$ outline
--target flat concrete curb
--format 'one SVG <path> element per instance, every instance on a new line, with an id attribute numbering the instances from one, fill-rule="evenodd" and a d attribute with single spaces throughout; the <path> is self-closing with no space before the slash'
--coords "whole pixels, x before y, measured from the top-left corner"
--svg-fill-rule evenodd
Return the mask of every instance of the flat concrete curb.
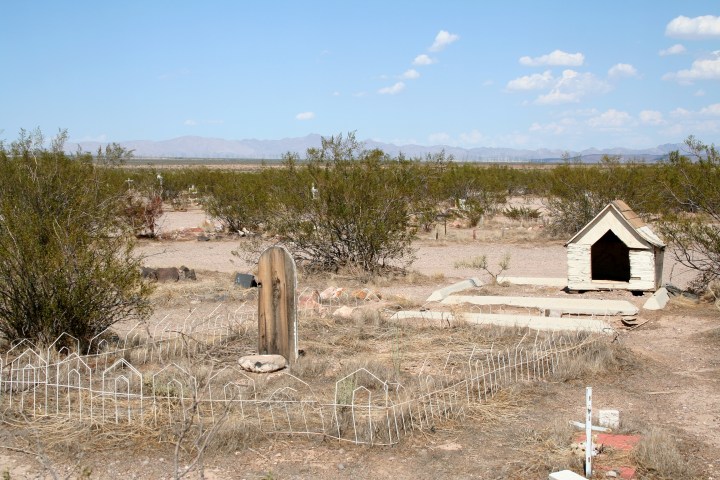
<path id="1" fill-rule="evenodd" d="M 554 472 L 549 475 L 548 480 L 585 480 L 585 477 L 578 474 L 569 470 L 564 470 L 562 471 Z"/>
<path id="2" fill-rule="evenodd" d="M 629 302 L 622 300 L 571 299 L 563 298 L 531 297 L 487 296 L 449 296 L 442 301 L 443 304 L 454 305 L 466 303 L 476 305 L 502 305 L 515 307 L 532 308 L 556 312 L 560 314 L 601 315 L 636 315 L 640 310 Z"/>
<path id="3" fill-rule="evenodd" d="M 476 325 L 492 325 L 511 328 L 529 328 L 534 330 L 553 331 L 563 330 L 568 331 L 581 331 L 593 333 L 610 333 L 614 330 L 603 321 L 595 319 L 550 317 L 540 316 L 508 314 L 498 314 L 466 313 L 459 317 L 465 322 Z M 390 319 L 395 320 L 413 319 L 435 321 L 442 323 L 454 322 L 456 318 L 451 312 L 409 311 L 401 311 L 394 314 Z"/>
<path id="4" fill-rule="evenodd" d="M 567 278 L 545 277 L 525 277 L 503 276 L 499 276 L 497 279 L 498 283 L 507 283 L 515 285 L 531 285 L 563 288 L 567 286 Z"/>

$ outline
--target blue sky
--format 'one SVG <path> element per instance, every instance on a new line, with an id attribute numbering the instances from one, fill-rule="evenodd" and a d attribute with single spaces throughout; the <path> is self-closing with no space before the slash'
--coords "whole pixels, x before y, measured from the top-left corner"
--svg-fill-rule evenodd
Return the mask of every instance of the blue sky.
<path id="1" fill-rule="evenodd" d="M 720 2 L 652 0 L 592 2 L 544 1 L 449 2 L 327 1 L 22 1 L 4 0 L 0 33 L 0 127 L 2 139 L 15 139 L 20 128 L 41 128 L 47 135 L 66 127 L 73 141 L 163 140 L 188 135 L 234 139 L 270 139 L 356 131 L 359 138 L 402 144 L 578 149 L 620 147 L 642 148 L 683 141 L 690 133 L 708 143 L 720 143 Z"/>

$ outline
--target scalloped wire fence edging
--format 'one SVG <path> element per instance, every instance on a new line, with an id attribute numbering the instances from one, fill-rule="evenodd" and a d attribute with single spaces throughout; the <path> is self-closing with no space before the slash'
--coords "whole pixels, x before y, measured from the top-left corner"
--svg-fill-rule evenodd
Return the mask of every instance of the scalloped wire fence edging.
<path id="1" fill-rule="evenodd" d="M 157 428 L 169 425 L 188 425 L 195 416 L 211 425 L 220 422 L 237 431 L 309 436 L 317 435 L 357 444 L 394 445 L 412 431 L 430 428 L 445 420 L 463 418 L 469 406 L 491 401 L 498 391 L 514 383 L 539 381 L 556 371 L 560 365 L 579 355 L 597 339 L 576 333 L 569 335 L 552 335 L 544 340 L 524 343 L 526 336 L 513 348 L 481 350 L 474 348 L 469 355 L 448 354 L 441 367 L 430 373 L 427 360 L 411 384 L 389 382 L 362 368 L 336 380 L 333 398 L 321 401 L 307 382 L 287 372 L 274 375 L 273 381 L 277 388 L 261 396 L 253 378 L 238 367 L 227 367 L 198 376 L 171 360 L 155 371 L 140 371 L 149 355 L 156 360 L 163 360 L 171 355 L 152 356 L 160 340 L 145 345 L 138 366 L 127 360 L 126 349 L 103 353 L 104 361 L 98 362 L 99 354 L 81 355 L 73 352 L 61 359 L 59 353 L 37 348 L 29 342 L 20 342 L 0 360 L 0 407 L 29 417 L 61 417 L 91 424 L 135 424 Z"/>

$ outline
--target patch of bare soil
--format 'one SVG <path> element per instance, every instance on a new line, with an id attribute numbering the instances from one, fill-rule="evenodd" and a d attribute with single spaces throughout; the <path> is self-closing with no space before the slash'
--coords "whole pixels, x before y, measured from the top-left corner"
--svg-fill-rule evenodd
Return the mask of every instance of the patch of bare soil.
<path id="1" fill-rule="evenodd" d="M 640 311 L 637 328 L 627 329 L 617 323 L 618 333 L 596 359 L 562 369 L 557 375 L 543 382 L 516 385 L 499 393 L 492 401 L 469 408 L 460 417 L 408 435 L 395 447 L 369 447 L 315 437 L 269 435 L 221 437 L 205 456 L 204 479 L 336 479 L 377 478 L 414 479 L 461 478 L 496 479 L 546 479 L 549 472 L 568 468 L 581 473 L 581 461 L 569 452 L 576 431 L 567 423 L 571 420 L 583 421 L 585 386 L 593 386 L 595 409 L 610 408 L 621 410 L 621 432 L 646 434 L 654 428 L 667 432 L 686 463 L 673 478 L 720 479 L 720 312 L 713 306 L 675 298 L 660 312 Z M 300 289 L 321 291 L 328 286 L 345 287 L 348 291 L 367 286 L 379 292 L 383 298 L 352 319 L 337 319 L 328 310 L 300 325 L 300 344 L 306 353 L 297 372 L 302 378 L 317 379 L 321 388 L 329 389 L 339 374 L 361 364 L 405 380 L 430 356 L 468 350 L 472 345 L 509 344 L 525 333 L 467 326 L 411 325 L 401 328 L 383 321 L 375 312 L 422 307 L 432 290 L 482 272 L 454 268 L 455 262 L 485 253 L 493 266 L 506 252 L 512 256 L 509 275 L 565 277 L 565 250 L 561 243 L 542 240 L 506 242 L 507 231 L 492 241 L 472 239 L 472 230 L 455 228 L 456 237 L 436 240 L 433 235 L 419 241 L 415 272 L 407 277 L 360 282 L 349 275 L 300 277 Z M 151 479 L 172 478 L 174 447 L 169 437 L 159 437 L 151 431 L 123 431 L 100 426 L 82 427 L 45 421 L 26 422 L 7 413 L 0 414 L 0 474 L 8 478 L 65 478 Z M 149 266 L 186 266 L 196 269 L 199 281 L 160 285 L 152 298 L 157 308 L 152 323 L 177 318 L 178 323 L 194 311 L 231 316 L 236 312 L 253 307 L 253 294 L 233 286 L 233 273 L 254 269 L 231 254 L 242 239 L 143 242 L 139 247 Z M 216 351 L 213 362 L 228 363 L 256 348 L 256 326 L 249 325 L 234 342 Z M 486 286 L 476 292 L 487 295 L 566 296 L 555 288 L 524 286 Z M 628 292 L 587 292 L 583 297 L 625 299 L 640 307 L 649 296 L 635 297 Z M 596 464 L 607 467 L 635 464 L 630 456 L 599 456 Z M 659 472 L 640 470 L 637 478 L 663 478 Z M 197 211 L 191 219 L 182 217 L 185 226 L 203 222 Z M 593 478 L 605 478 L 601 471 Z"/>

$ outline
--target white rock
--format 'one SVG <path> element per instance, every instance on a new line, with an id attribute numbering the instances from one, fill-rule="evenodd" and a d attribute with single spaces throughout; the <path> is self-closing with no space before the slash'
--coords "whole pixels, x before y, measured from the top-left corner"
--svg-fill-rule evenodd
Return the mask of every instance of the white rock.
<path id="1" fill-rule="evenodd" d="M 609 428 L 615 430 L 619 429 L 620 425 L 620 414 L 618 410 L 599 410 L 598 415 L 598 422 L 600 426 Z"/>
<path id="2" fill-rule="evenodd" d="M 644 309 L 651 310 L 659 310 L 664 308 L 669 300 L 668 292 L 666 288 L 662 287 L 655 292 L 645 303 L 643 306 Z"/>
<path id="3" fill-rule="evenodd" d="M 280 370 L 287 366 L 287 360 L 281 355 L 250 355 L 241 357 L 239 360 L 240 367 L 245 370 L 257 373 L 268 373 Z"/>
<path id="4" fill-rule="evenodd" d="M 339 308 L 333 313 L 333 316 L 344 319 L 350 319 L 353 317 L 353 313 L 354 309 L 355 308 L 347 306 L 343 306 Z"/>
<path id="5" fill-rule="evenodd" d="M 585 480 L 585 477 L 584 477 L 569 470 L 562 470 L 564 471 L 554 472 L 549 475 L 549 480 Z"/>

